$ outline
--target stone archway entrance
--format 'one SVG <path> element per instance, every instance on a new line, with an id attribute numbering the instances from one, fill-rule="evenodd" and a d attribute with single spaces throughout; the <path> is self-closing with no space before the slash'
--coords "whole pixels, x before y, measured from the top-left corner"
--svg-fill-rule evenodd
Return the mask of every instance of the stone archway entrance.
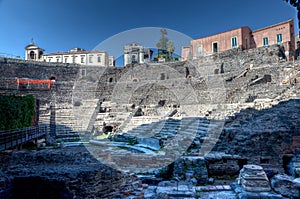
<path id="1" fill-rule="evenodd" d="M 103 132 L 106 133 L 113 132 L 114 127 L 112 126 L 104 126 L 103 128 Z"/>

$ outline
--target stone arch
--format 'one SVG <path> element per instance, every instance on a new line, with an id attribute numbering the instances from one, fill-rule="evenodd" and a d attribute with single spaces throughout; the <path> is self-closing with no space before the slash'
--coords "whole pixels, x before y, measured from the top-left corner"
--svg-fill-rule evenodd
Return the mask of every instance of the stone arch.
<path id="1" fill-rule="evenodd" d="M 111 82 L 109 83 L 113 82 L 113 77 L 110 77 L 108 80 L 108 82 Z"/>
<path id="2" fill-rule="evenodd" d="M 104 126 L 103 129 L 102 129 L 104 133 L 114 132 L 113 131 L 114 127 L 112 126 Z"/>
<path id="3" fill-rule="evenodd" d="M 43 51 L 39 51 L 39 53 L 38 58 L 41 59 L 43 55 Z"/>

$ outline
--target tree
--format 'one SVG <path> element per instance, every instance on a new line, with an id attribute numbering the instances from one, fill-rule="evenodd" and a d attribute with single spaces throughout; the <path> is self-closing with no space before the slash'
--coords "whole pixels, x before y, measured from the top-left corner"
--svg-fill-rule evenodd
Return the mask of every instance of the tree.
<path id="1" fill-rule="evenodd" d="M 166 36 L 167 35 L 167 31 L 166 29 L 162 29 L 160 30 L 161 36 L 159 41 L 156 45 L 157 49 L 158 47 L 159 55 L 156 57 L 163 57 L 167 59 L 169 61 L 172 56 L 172 55 L 175 50 L 174 44 L 172 40 L 171 42 Z"/>
<path id="2" fill-rule="evenodd" d="M 297 13 L 298 23 L 298 27 L 300 30 L 300 0 L 283 0 L 286 1 L 288 3 L 289 3 L 294 7 L 297 9 Z"/>
<path id="3" fill-rule="evenodd" d="M 162 29 L 160 30 L 161 36 L 161 37 L 159 41 L 156 45 L 157 48 L 163 50 L 167 50 L 167 48 L 168 38 L 166 37 L 167 33 L 167 30 L 166 29 Z"/>
<path id="4" fill-rule="evenodd" d="M 170 54 L 171 55 L 171 59 L 172 59 L 173 51 L 174 53 L 175 49 L 173 41 L 168 41 L 167 46 L 167 50 Z"/>

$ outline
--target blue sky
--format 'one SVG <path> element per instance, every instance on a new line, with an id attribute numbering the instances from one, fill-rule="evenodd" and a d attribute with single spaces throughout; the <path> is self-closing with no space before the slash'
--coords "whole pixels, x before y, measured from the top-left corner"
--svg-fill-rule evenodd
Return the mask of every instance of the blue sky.
<path id="1" fill-rule="evenodd" d="M 46 50 L 46 53 L 61 51 L 67 51 L 75 47 L 81 47 L 88 50 L 93 49 L 101 42 L 121 32 L 135 28 L 148 27 L 162 27 L 174 30 L 184 34 L 191 38 L 198 38 L 231 29 L 243 26 L 248 26 L 254 30 L 290 19 L 295 19 L 296 32 L 298 32 L 298 27 L 296 19 L 296 10 L 283 0 L 208 0 L 153 0 L 149 1 L 135 0 L 0 0 L 0 23 L 1 27 L 0 36 L 0 53 L 5 53 L 24 56 L 24 47 L 34 38 L 35 43 Z M 160 38 L 152 37 L 155 42 Z"/>

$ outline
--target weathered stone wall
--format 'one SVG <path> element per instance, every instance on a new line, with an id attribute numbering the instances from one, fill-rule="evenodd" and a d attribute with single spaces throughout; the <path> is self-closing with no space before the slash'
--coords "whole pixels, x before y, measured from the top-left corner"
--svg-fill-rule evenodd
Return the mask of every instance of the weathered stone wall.
<path id="1" fill-rule="evenodd" d="M 71 96 L 70 95 L 73 85 L 78 73 L 79 67 L 75 65 L 63 64 L 53 64 L 41 62 L 34 62 L 15 60 L 0 58 L 0 79 L 17 78 L 26 78 L 33 79 L 48 80 L 52 77 L 55 77 L 56 81 L 57 101 L 59 102 L 70 101 Z M 41 99 L 41 104 L 49 103 L 51 99 L 50 92 L 46 90 L 44 91 L 26 89 L 18 90 L 5 90 L 2 88 L 1 90 L 5 93 L 16 93 L 25 94 L 30 93 L 34 94 L 37 98 Z"/>
<path id="2" fill-rule="evenodd" d="M 18 77 L 37 79 L 50 79 L 51 76 L 53 76 L 59 81 L 74 81 L 78 72 L 78 70 L 79 66 L 73 65 L 56 63 L 54 64 L 42 62 L 38 62 L 24 61 L 8 59 L 4 58 L 0 58 L 0 71 L 1 77 L 7 77 L 5 78 L 13 77 L 11 78 Z"/>
<path id="3" fill-rule="evenodd" d="M 169 64 L 165 64 L 165 74 L 159 73 L 153 78 L 158 80 L 165 78 L 169 81 L 173 81 L 167 79 L 170 74 L 169 69 L 171 68 L 176 73 L 184 78 L 187 72 L 186 69 L 187 66 L 189 74 L 193 77 L 185 83 L 190 83 L 198 97 L 198 101 L 201 103 L 209 101 L 211 93 L 207 91 L 207 75 L 212 75 L 216 73 L 216 69 L 218 69 L 217 73 L 224 72 L 223 74 L 217 75 L 224 81 L 224 85 L 219 85 L 226 88 L 227 97 L 229 102 L 240 102 L 241 99 L 248 97 L 249 93 L 257 94 L 257 98 L 265 97 L 270 92 L 264 92 L 275 85 L 279 85 L 280 73 L 282 64 L 278 64 L 278 46 L 270 46 L 242 51 L 234 49 L 209 56 L 203 57 L 190 63 L 181 62 Z M 37 79 L 48 79 L 53 75 L 56 79 L 56 101 L 59 103 L 67 102 L 72 104 L 72 94 L 74 87 L 79 85 L 77 91 L 84 93 L 83 96 L 91 98 L 104 98 L 110 101 L 114 88 L 122 77 L 132 73 L 132 79 L 133 83 L 140 84 L 144 82 L 140 78 L 141 74 L 133 74 L 134 70 L 145 75 L 155 68 L 155 64 L 144 71 L 139 71 L 138 68 L 145 65 L 138 65 L 127 67 L 110 67 L 106 68 L 100 67 L 80 67 L 75 65 L 63 64 L 54 64 L 39 62 L 32 62 L 4 59 L 0 59 L 0 71 L 1 77 L 10 78 L 19 77 Z M 255 85 L 249 88 L 249 84 L 254 80 L 268 74 L 271 74 L 271 82 L 262 86 L 262 84 L 255 89 Z M 152 93 L 152 97 L 155 101 L 159 101 L 161 94 L 165 92 L 166 88 L 161 87 L 161 89 L 157 88 Z M 148 88 L 141 88 L 137 91 L 142 97 L 145 92 L 149 92 Z M 248 73 L 240 77 L 240 74 L 250 65 L 252 66 Z M 88 84 L 92 85 L 87 90 L 78 84 Z M 174 81 L 176 87 L 183 83 Z M 282 89 L 277 86 L 277 90 Z M 161 66 L 163 72 L 163 63 Z M 162 83 L 159 80 L 158 85 Z M 142 99 L 136 99 L 138 102 Z M 168 97 L 171 99 L 172 95 Z"/>
<path id="4" fill-rule="evenodd" d="M 224 129 L 220 136 L 219 141 L 214 147 L 213 151 L 224 152 L 230 154 L 240 155 L 242 157 L 246 157 L 249 164 L 261 164 L 266 166 L 266 168 L 271 167 L 276 167 L 282 170 L 284 167 L 283 156 L 286 154 L 295 154 L 295 150 L 300 146 L 299 140 L 300 132 L 300 120 L 299 122 L 300 114 L 299 110 L 300 108 L 300 99 L 294 99 L 292 100 L 284 101 L 270 108 L 258 111 L 253 109 L 246 109 L 236 113 L 234 117 L 228 119 Z"/>
<path id="5" fill-rule="evenodd" d="M 214 54 L 209 56 L 204 56 L 189 63 L 196 67 L 200 74 L 214 74 L 216 68 L 219 73 L 223 72 L 226 73 L 236 71 L 243 69 L 247 66 L 253 65 L 254 67 L 263 64 L 268 64 L 277 63 L 279 60 L 279 46 L 273 44 L 272 46 L 256 48 L 247 50 L 233 49 L 219 53 Z"/>

